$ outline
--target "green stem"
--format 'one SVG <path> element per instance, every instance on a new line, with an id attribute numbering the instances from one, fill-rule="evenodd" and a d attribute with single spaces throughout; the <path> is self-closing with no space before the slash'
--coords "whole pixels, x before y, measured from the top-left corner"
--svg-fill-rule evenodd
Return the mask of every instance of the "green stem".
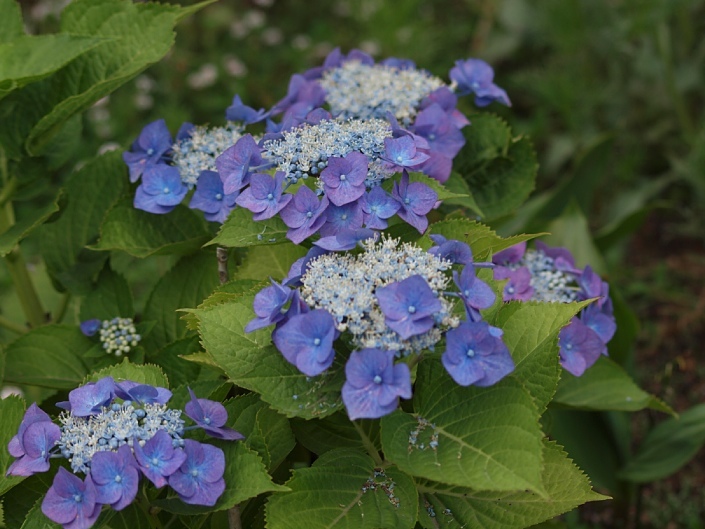
<path id="1" fill-rule="evenodd" d="M 382 460 L 376 447 L 372 441 L 368 436 L 363 429 L 361 425 L 358 421 L 351 421 L 359 435 L 365 448 L 374 461 L 376 465 L 381 466 L 385 465 L 383 460 Z"/>
<path id="2" fill-rule="evenodd" d="M 22 308 L 31 328 L 38 327 L 46 323 L 46 314 L 42 307 L 41 303 L 35 289 L 27 268 L 26 264 L 18 246 L 5 256 L 5 260 Z"/>
<path id="3" fill-rule="evenodd" d="M 54 312 L 53 323 L 61 323 L 67 311 L 71 297 L 70 293 L 67 292 L 62 295 L 59 304 Z"/>
<path id="4" fill-rule="evenodd" d="M 0 315 L 0 327 L 4 327 L 6 329 L 18 334 L 24 334 L 27 332 L 27 328 L 25 326 L 16 323 Z"/>

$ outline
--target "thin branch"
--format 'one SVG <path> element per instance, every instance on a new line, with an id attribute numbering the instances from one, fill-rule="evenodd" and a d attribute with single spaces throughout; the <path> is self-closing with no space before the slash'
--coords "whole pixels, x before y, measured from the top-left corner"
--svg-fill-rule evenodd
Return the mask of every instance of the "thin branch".
<path id="1" fill-rule="evenodd" d="M 25 326 L 16 323 L 10 320 L 5 317 L 0 315 L 0 326 L 15 333 L 20 334 L 24 334 L 28 332 L 27 328 Z"/>
<path id="2" fill-rule="evenodd" d="M 242 529 L 242 524 L 240 512 L 240 508 L 239 504 L 237 504 L 228 510 L 228 525 L 229 529 Z"/>
<path id="3" fill-rule="evenodd" d="M 225 284 L 229 280 L 228 265 L 228 250 L 225 248 L 217 247 L 216 251 L 216 255 L 218 263 L 218 269 L 219 279 L 221 284 Z"/>

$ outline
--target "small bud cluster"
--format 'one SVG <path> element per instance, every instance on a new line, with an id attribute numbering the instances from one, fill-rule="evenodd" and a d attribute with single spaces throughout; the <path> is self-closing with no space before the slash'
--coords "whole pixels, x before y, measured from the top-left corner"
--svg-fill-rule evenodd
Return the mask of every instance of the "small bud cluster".
<path id="1" fill-rule="evenodd" d="M 442 80 L 424 71 L 413 68 L 402 68 L 381 64 L 365 64 L 357 60 L 352 60 L 343 63 L 340 67 L 331 69 L 324 72 L 319 82 L 326 92 L 326 102 L 330 106 L 332 114 L 345 118 L 356 117 L 361 119 L 384 118 L 390 113 L 407 125 L 417 113 L 421 100 L 438 88 L 444 85 Z"/>
<path id="2" fill-rule="evenodd" d="M 133 347 L 136 347 L 141 340 L 141 335 L 137 333 L 133 320 L 130 318 L 114 318 L 111 320 L 102 321 L 101 326 L 98 332 L 103 348 L 107 354 L 113 354 L 118 357 L 129 353 Z"/>
<path id="3" fill-rule="evenodd" d="M 557 269 L 553 258 L 547 255 L 541 250 L 528 249 L 520 262 L 509 266 L 510 270 L 525 266 L 531 274 L 530 284 L 534 291 L 532 299 L 538 301 L 568 303 L 576 300 L 578 287 L 576 286 L 575 275 L 561 270 Z"/>
<path id="4" fill-rule="evenodd" d="M 395 173 L 386 168 L 380 158 L 385 152 L 384 138 L 392 138 L 392 130 L 388 122 L 380 119 L 359 120 L 355 119 L 322 120 L 316 124 L 304 124 L 282 133 L 283 139 L 264 141 L 262 157 L 275 163 L 278 171 L 284 171 L 287 183 L 294 184 L 297 180 L 319 175 L 327 167 L 329 157 L 343 157 L 352 152 L 359 152 L 367 156 L 369 161 L 366 187 L 371 188 Z"/>

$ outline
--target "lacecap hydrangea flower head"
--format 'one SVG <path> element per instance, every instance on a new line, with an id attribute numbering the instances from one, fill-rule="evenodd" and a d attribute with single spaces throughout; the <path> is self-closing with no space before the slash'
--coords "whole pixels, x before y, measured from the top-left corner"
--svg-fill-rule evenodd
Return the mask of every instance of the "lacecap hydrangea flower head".
<path id="1" fill-rule="evenodd" d="M 254 303 L 256 318 L 245 327 L 248 332 L 274 324 L 272 340 L 285 359 L 307 376 L 316 376 L 330 368 L 337 355 L 333 344 L 342 339 L 353 351 L 347 359 L 342 397 L 350 418 L 377 418 L 392 412 L 398 406 L 398 397 L 411 398 L 411 385 L 409 365 L 417 362 L 425 351 L 433 351 L 444 336 L 448 346 L 440 359 L 452 378 L 461 385 L 492 385 L 514 369 L 514 363 L 502 339 L 502 331 L 483 322 L 480 310 L 490 307 L 495 302 L 495 294 L 487 284 L 476 276 L 471 250 L 466 244 L 436 236 L 436 245 L 427 252 L 415 245 L 388 238 L 371 237 L 360 242 L 362 251 L 349 251 L 355 244 L 341 252 L 331 252 L 317 245 L 306 256 L 293 264 L 286 280 L 281 284 L 274 282 L 256 295 Z M 460 313 L 454 310 L 456 302 L 464 308 Z"/>
<path id="2" fill-rule="evenodd" d="M 225 489 L 224 479 L 225 457 L 220 448 L 183 437 L 188 430 L 199 428 L 214 438 L 230 440 L 243 439 L 242 435 L 226 426 L 228 415 L 221 403 L 198 398 L 191 391 L 191 400 L 185 405 L 185 415 L 195 423 L 186 427 L 181 410 L 169 408 L 167 404 L 172 395 L 168 389 L 126 380 L 117 382 L 110 376 L 71 390 L 68 401 L 56 404 L 65 410 L 59 417 L 59 426 L 34 403 L 28 408 L 17 432 L 8 445 L 8 450 L 15 460 L 8 469 L 7 475 L 27 476 L 49 470 L 50 458 L 65 458 L 71 470 L 60 467 L 42 503 L 42 512 L 51 520 L 68 528 L 88 528 L 94 524 L 104 506 L 119 511 L 131 504 L 137 495 L 140 480 L 146 479 L 158 488 L 169 485 L 186 504 L 213 506 Z"/>
<path id="3" fill-rule="evenodd" d="M 503 300 L 558 302 L 566 303 L 597 298 L 596 301 L 581 311 L 559 334 L 560 358 L 561 365 L 574 376 L 581 376 L 601 355 L 608 355 L 607 344 L 616 333 L 616 323 L 611 299 L 609 295 L 609 285 L 596 274 L 589 265 L 582 269 L 576 267 L 573 255 L 566 248 L 550 247 L 538 240 L 535 249 L 528 249 L 525 242 L 493 255 L 495 280 L 507 280 L 503 292 Z"/>
<path id="4" fill-rule="evenodd" d="M 427 225 L 426 216 L 439 200 L 435 191 L 421 182 L 407 182 L 404 176 L 382 190 L 379 186 L 398 173 L 419 172 L 444 183 L 450 175 L 453 159 L 465 143 L 461 129 L 470 123 L 456 108 L 457 95 L 475 94 L 478 107 L 493 101 L 510 104 L 505 92 L 492 82 L 493 73 L 488 64 L 476 59 L 458 61 L 450 73 L 450 85 L 415 66 L 411 61 L 391 58 L 376 64 L 370 56 L 356 49 L 345 56 L 335 49 L 327 58 L 323 66 L 292 77 L 287 95 L 267 112 L 246 106 L 237 95 L 226 113 L 228 125 L 218 128 L 195 127 L 186 123 L 173 142 L 163 120 L 149 124 L 124 156 L 133 182 L 142 179 L 135 197 L 135 207 L 154 213 L 168 213 L 181 203 L 195 185 L 189 207 L 202 210 L 207 220 L 223 223 L 237 205 L 251 210 L 255 220 L 264 220 L 279 214 L 290 229 L 287 237 L 297 243 L 312 235 L 329 236 L 341 229 L 386 229 L 388 219 L 396 215 L 423 233 Z M 243 133 L 246 125 L 267 120 L 266 132 L 262 138 Z M 282 114 L 281 123 L 269 118 Z"/>

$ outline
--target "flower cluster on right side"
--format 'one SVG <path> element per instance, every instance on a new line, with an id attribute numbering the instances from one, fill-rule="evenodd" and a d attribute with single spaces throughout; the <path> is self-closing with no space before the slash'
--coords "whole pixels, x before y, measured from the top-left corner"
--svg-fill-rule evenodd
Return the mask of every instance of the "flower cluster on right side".
<path id="1" fill-rule="evenodd" d="M 503 292 L 504 301 L 518 300 L 522 301 L 569 302 L 597 299 L 582 311 L 559 333 L 560 359 L 561 365 L 573 375 L 580 376 L 602 356 L 608 354 L 607 345 L 617 331 L 612 301 L 609 295 L 609 285 L 588 265 L 582 269 L 576 267 L 574 258 L 570 252 L 564 248 L 549 246 L 538 240 L 535 249 L 528 249 L 525 241 L 494 255 L 494 280 L 507 280 Z"/>

